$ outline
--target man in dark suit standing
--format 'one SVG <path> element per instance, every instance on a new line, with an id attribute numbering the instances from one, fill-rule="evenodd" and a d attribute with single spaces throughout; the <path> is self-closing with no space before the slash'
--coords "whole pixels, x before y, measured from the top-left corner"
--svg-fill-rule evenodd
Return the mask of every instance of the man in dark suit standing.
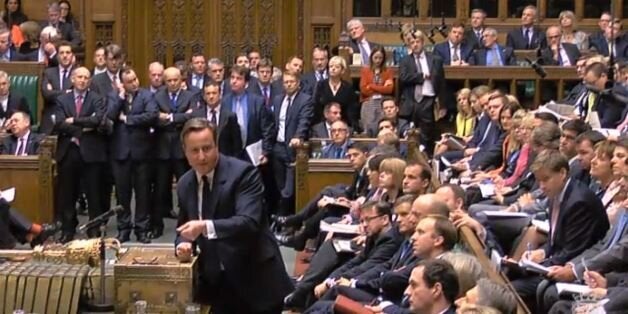
<path id="1" fill-rule="evenodd" d="M 255 164 L 263 165 L 267 164 L 271 155 L 275 138 L 273 118 L 271 112 L 265 108 L 263 98 L 247 91 L 245 87 L 249 77 L 248 69 L 237 65 L 232 67 L 230 74 L 230 79 L 231 93 L 222 98 L 222 105 L 231 112 L 236 114 L 241 133 L 243 146 L 239 155 L 241 159 L 253 162 Z M 258 160 L 252 161 L 246 152 L 245 147 L 258 142 L 262 141 L 262 153 Z"/>
<path id="2" fill-rule="evenodd" d="M 258 62 L 257 69 L 257 79 L 254 83 L 253 81 L 249 82 L 247 89 L 250 93 L 258 95 L 263 97 L 264 101 L 264 105 L 268 110 L 272 110 L 272 101 L 280 92 L 275 84 L 272 84 L 273 65 L 269 58 L 263 58 Z"/>
<path id="3" fill-rule="evenodd" d="M 476 8 L 471 11 L 471 28 L 467 29 L 464 34 L 464 41 L 472 50 L 481 48 L 483 45 L 482 41 L 482 37 L 483 31 L 485 27 L 484 23 L 486 16 L 486 12 L 482 9 Z"/>
<path id="4" fill-rule="evenodd" d="M 294 213 L 294 205 L 295 201 L 294 196 L 295 191 L 294 186 L 294 163 L 296 159 L 296 152 L 295 148 L 308 139 L 310 123 L 312 119 L 313 112 L 311 95 L 299 90 L 299 77 L 296 73 L 285 71 L 283 74 L 283 82 L 285 93 L 277 96 L 273 100 L 274 123 L 276 127 L 276 140 L 273 148 L 272 167 L 276 184 L 281 196 L 277 215 L 288 215 Z"/>
<path id="5" fill-rule="evenodd" d="M 208 61 L 208 73 L 211 79 L 216 82 L 220 83 L 221 98 L 225 98 L 225 96 L 231 93 L 231 89 L 229 80 L 225 80 L 225 65 L 219 58 L 213 58 Z"/>
<path id="6" fill-rule="evenodd" d="M 315 45 L 312 51 L 312 71 L 306 73 L 301 76 L 301 81 L 303 82 L 303 86 L 307 86 L 308 88 L 307 92 L 315 99 L 314 91 L 316 91 L 316 87 L 319 82 L 328 78 L 329 77 L 327 68 L 329 59 L 328 50 L 325 48 Z"/>
<path id="7" fill-rule="evenodd" d="M 407 133 L 411 126 L 409 122 L 405 119 L 399 118 L 398 114 L 399 112 L 399 108 L 395 102 L 394 98 L 384 98 L 381 105 L 382 109 L 382 119 L 386 119 L 391 121 L 394 126 L 396 126 L 396 135 L 400 138 L 405 138 L 407 135 Z M 375 138 L 379 132 L 379 126 L 375 126 L 367 131 L 368 137 Z"/>
<path id="8" fill-rule="evenodd" d="M 435 139 L 435 125 L 434 108 L 436 97 L 444 86 L 444 73 L 442 59 L 423 49 L 425 37 L 421 31 L 417 30 L 414 34 L 414 38 L 412 44 L 413 53 L 401 60 L 399 68 L 400 73 L 399 78 L 402 101 L 400 109 L 400 116 L 404 118 L 410 118 L 421 131 L 421 142 L 426 148 L 429 155 L 432 153 Z"/>
<path id="9" fill-rule="evenodd" d="M 160 89 L 164 86 L 163 78 L 164 66 L 158 62 L 152 62 L 149 66 L 148 71 L 148 75 L 150 83 L 148 89 L 153 95 Z"/>
<path id="10" fill-rule="evenodd" d="M 532 170 L 540 188 L 549 199 L 549 222 L 550 228 L 548 234 L 549 240 L 542 248 L 524 253 L 522 259 L 527 259 L 548 266 L 563 265 L 603 238 L 609 227 L 609 221 L 601 202 L 586 185 L 576 180 L 569 178 L 569 165 L 567 159 L 556 150 L 546 150 L 539 154 L 531 166 Z M 540 276 L 530 276 L 515 280 L 512 283 L 517 292 L 530 307 L 533 313 L 536 299 L 537 286 L 544 278 Z"/>
<path id="11" fill-rule="evenodd" d="M 443 62 L 443 65 L 454 66 L 468 66 L 474 50 L 463 41 L 464 23 L 456 22 L 451 25 L 447 40 L 435 45 L 434 48 L 433 53 L 441 58 Z M 447 84 L 443 92 L 440 112 L 440 116 L 443 118 L 446 114 L 451 122 L 455 117 L 457 110 L 457 103 L 455 95 L 456 92 L 463 87 L 462 82 L 458 82 L 452 81 Z"/>
<path id="12" fill-rule="evenodd" d="M 600 18 L 598 22 L 599 30 L 594 33 L 591 33 L 589 37 L 589 47 L 587 48 L 591 49 L 593 43 L 599 40 L 604 38 L 604 34 L 606 29 L 612 20 L 612 16 L 609 11 L 604 11 L 603 13 L 602 11 Z"/>
<path id="13" fill-rule="evenodd" d="M 360 54 L 361 58 L 361 65 L 369 65 L 370 61 L 370 55 L 372 51 L 375 47 L 374 43 L 367 41 L 364 26 L 359 19 L 355 18 L 347 22 L 346 26 L 351 38 L 350 45 L 352 50 L 352 54 Z"/>
<path id="14" fill-rule="evenodd" d="M 7 124 L 7 130 L 12 134 L 3 140 L 2 146 L 0 146 L 0 154 L 4 154 L 17 156 L 32 155 L 38 154 L 41 141 L 44 139 L 44 135 L 32 132 L 30 129 L 31 124 L 30 117 L 26 112 L 16 111 L 11 116 Z"/>
<path id="15" fill-rule="evenodd" d="M 121 83 L 121 68 L 123 64 L 123 55 L 122 48 L 115 44 L 111 44 L 105 47 L 105 53 L 106 71 L 102 73 L 95 75 L 92 80 L 91 89 L 96 92 L 105 97 L 115 89 L 119 89 L 117 85 Z"/>
<path id="16" fill-rule="evenodd" d="M 203 90 L 203 95 L 198 109 L 195 113 L 195 117 L 200 117 L 205 118 L 217 127 L 217 143 L 220 148 L 221 154 L 233 157 L 238 157 L 241 152 L 242 146 L 242 139 L 240 133 L 240 128 L 237 121 L 237 116 L 227 108 L 221 105 L 220 84 L 213 81 L 208 81 Z"/>
<path id="17" fill-rule="evenodd" d="M 506 46 L 514 50 L 528 50 L 546 47 L 546 39 L 542 31 L 533 25 L 535 24 L 537 17 L 537 8 L 533 5 L 528 5 L 523 10 L 521 18 L 521 27 L 513 30 L 508 33 Z"/>
<path id="18" fill-rule="evenodd" d="M 58 108 L 55 108 L 57 98 L 62 95 L 72 91 L 72 82 L 70 76 L 74 68 L 73 62 L 74 56 L 71 45 L 66 42 L 62 42 L 58 47 L 57 55 L 59 66 L 57 67 L 48 68 L 44 71 L 41 88 L 41 91 L 44 98 L 44 106 L 42 114 L 42 120 L 40 126 L 40 133 L 49 134 L 52 132 L 54 124 L 56 124 L 58 117 L 54 116 Z"/>
<path id="19" fill-rule="evenodd" d="M 189 168 L 181 147 L 179 134 L 186 121 L 193 117 L 193 111 L 197 109 L 196 97 L 193 92 L 182 89 L 183 79 L 180 70 L 171 66 L 164 71 L 164 79 L 166 88 L 160 90 L 155 94 L 154 99 L 158 106 L 159 116 L 154 135 L 156 140 L 155 154 L 156 176 L 155 193 L 158 200 L 155 207 L 151 213 L 151 238 L 159 238 L 163 233 L 163 216 L 176 217 L 175 213 L 171 211 L 167 201 L 171 201 L 173 174 L 178 180 Z"/>
<path id="20" fill-rule="evenodd" d="M 75 205 L 80 191 L 79 179 L 82 179 L 89 205 L 89 218 L 92 219 L 104 212 L 102 198 L 107 196 L 102 194 L 103 188 L 104 167 L 106 160 L 106 147 L 105 136 L 97 131 L 105 113 L 106 109 L 101 96 L 88 90 L 90 82 L 90 71 L 83 66 L 74 70 L 71 77 L 73 88 L 71 92 L 64 94 L 57 98 L 55 132 L 58 136 L 58 144 L 55 156 L 58 166 L 58 182 L 56 199 L 58 214 L 61 218 L 63 234 L 60 240 L 64 243 L 70 241 L 74 238 L 77 222 Z M 98 226 L 87 231 L 88 237 L 95 237 L 99 235 Z"/>
<path id="21" fill-rule="evenodd" d="M 189 90 L 197 92 L 201 92 L 204 86 L 208 83 L 210 79 L 207 73 L 207 64 L 205 58 L 203 54 L 199 52 L 192 54 L 191 63 L 191 72 L 186 79 L 186 84 Z"/>
<path id="22" fill-rule="evenodd" d="M 263 184 L 255 167 L 237 159 L 220 154 L 216 141 L 217 133 L 216 128 L 204 119 L 195 118 L 187 122 L 181 134 L 185 154 L 193 169 L 187 172 L 177 183 L 177 193 L 181 206 L 175 243 L 176 253 L 180 260 L 189 260 L 196 247 L 200 248 L 199 269 L 200 274 L 197 301 L 203 304 L 210 304 L 214 313 L 282 313 L 282 298 L 291 291 L 293 286 L 285 270 L 280 251 L 268 228 L 267 219 L 263 209 Z"/>
<path id="23" fill-rule="evenodd" d="M 500 66 L 515 65 L 516 61 L 512 47 L 503 47 L 497 43 L 497 31 L 492 28 L 485 28 L 483 35 L 483 41 L 484 47 L 475 51 L 471 59 L 470 63 L 474 65 L 487 66 Z"/>
<path id="24" fill-rule="evenodd" d="M 150 188 L 149 184 L 150 168 L 150 160 L 153 155 L 153 149 L 150 138 L 150 129 L 158 120 L 158 110 L 152 94 L 148 90 L 139 88 L 139 81 L 133 69 L 127 69 L 122 72 L 122 88 L 113 92 L 108 95 L 108 117 L 114 122 L 112 135 L 109 142 L 110 146 L 109 150 L 116 189 L 116 199 L 124 209 L 122 213 L 118 214 L 118 240 L 125 242 L 129 241 L 131 231 L 134 227 L 137 241 L 141 243 L 151 242 L 147 235 L 149 228 L 149 208 Z M 131 200 L 135 191 L 135 208 L 134 223 L 131 222 Z"/>
<path id="25" fill-rule="evenodd" d="M 16 111 L 20 111 L 25 113 L 30 114 L 30 109 L 26 101 L 26 99 L 19 94 L 15 92 L 10 92 L 10 82 L 8 74 L 0 69 L 0 129 L 7 123 L 9 119 Z"/>

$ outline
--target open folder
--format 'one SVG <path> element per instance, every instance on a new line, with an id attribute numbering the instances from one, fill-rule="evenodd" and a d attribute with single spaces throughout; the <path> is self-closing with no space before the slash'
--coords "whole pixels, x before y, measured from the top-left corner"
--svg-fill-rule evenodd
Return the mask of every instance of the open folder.
<path id="1" fill-rule="evenodd" d="M 13 187 L 2 191 L 0 191 L 0 198 L 2 198 L 6 200 L 9 203 L 13 202 L 15 198 L 15 195 L 16 189 Z"/>

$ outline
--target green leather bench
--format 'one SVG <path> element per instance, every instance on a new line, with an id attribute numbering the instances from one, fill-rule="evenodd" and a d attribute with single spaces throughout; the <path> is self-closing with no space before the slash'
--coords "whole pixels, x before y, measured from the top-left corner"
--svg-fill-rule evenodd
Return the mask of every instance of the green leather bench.
<path id="1" fill-rule="evenodd" d="M 45 67 L 43 63 L 27 62 L 9 62 L 0 64 L 0 69 L 8 73 L 11 85 L 11 90 L 20 94 L 25 97 L 31 112 L 32 124 L 33 126 L 38 125 L 43 107 L 43 97 L 41 94 L 40 88 L 41 80 Z"/>

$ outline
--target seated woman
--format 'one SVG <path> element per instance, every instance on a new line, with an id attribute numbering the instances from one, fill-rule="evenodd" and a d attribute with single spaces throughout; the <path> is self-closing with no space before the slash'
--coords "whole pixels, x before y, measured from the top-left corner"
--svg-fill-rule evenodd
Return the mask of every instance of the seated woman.
<path id="1" fill-rule="evenodd" d="M 389 97 L 393 96 L 394 88 L 392 71 L 386 67 L 386 52 L 383 47 L 379 46 L 371 51 L 370 60 L 370 65 L 362 67 L 360 77 L 360 100 L 361 106 L 360 117 L 362 128 L 364 132 L 373 127 L 382 116 L 381 104 L 384 97 Z"/>
<path id="2" fill-rule="evenodd" d="M 460 89 L 457 94 L 457 108 L 458 112 L 456 116 L 456 137 L 460 138 L 464 141 L 463 146 L 471 137 L 476 124 L 478 114 L 482 111 L 481 106 L 479 106 L 479 113 L 476 109 L 478 106 L 472 106 L 471 99 L 472 96 L 477 104 L 477 96 L 471 92 L 471 89 L 467 88 Z M 450 133 L 443 133 L 440 141 L 436 143 L 435 154 L 441 154 L 448 150 L 447 141 Z"/>
<path id="3" fill-rule="evenodd" d="M 591 187 L 596 194 L 601 200 L 603 205 L 606 209 L 610 224 L 613 225 L 624 210 L 619 205 L 626 198 L 622 190 L 621 177 L 614 174 L 612 160 L 614 152 L 616 148 L 616 143 L 606 140 L 596 144 L 594 148 L 594 156 L 591 162 L 590 174 L 594 182 Z"/>
<path id="4" fill-rule="evenodd" d="M 387 158 L 382 161 L 379 168 L 379 188 L 383 191 L 379 200 L 394 204 L 396 200 L 402 193 L 402 183 L 404 175 L 404 170 L 406 166 L 406 162 L 399 158 Z"/>

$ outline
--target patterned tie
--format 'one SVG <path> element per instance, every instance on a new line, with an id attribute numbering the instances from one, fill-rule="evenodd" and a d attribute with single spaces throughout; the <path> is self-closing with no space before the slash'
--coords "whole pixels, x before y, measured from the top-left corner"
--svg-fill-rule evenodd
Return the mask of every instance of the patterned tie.
<path id="1" fill-rule="evenodd" d="M 210 121 L 212 124 L 217 125 L 216 113 L 215 109 L 211 109 L 210 114 L 211 114 Z"/>
<path id="2" fill-rule="evenodd" d="M 62 78 L 60 84 L 60 90 L 65 90 L 65 82 L 67 78 L 67 74 L 68 70 L 64 68 Z"/>
<path id="3" fill-rule="evenodd" d="M 196 75 L 196 87 L 200 88 L 198 89 L 203 89 L 203 83 L 202 76 L 200 75 Z"/>
<path id="4" fill-rule="evenodd" d="M 456 62 L 460 60 L 459 54 L 458 49 L 459 51 L 459 47 L 460 46 L 456 45 L 452 47 L 454 48 L 453 49 L 454 53 L 452 59 L 452 61 Z"/>
<path id="5" fill-rule="evenodd" d="M 552 209 L 550 222 L 551 224 L 551 243 L 555 242 L 554 241 L 554 236 L 556 229 L 559 217 L 560 209 L 560 205 L 559 198 L 558 196 L 553 200 L 552 205 Z"/>
<path id="6" fill-rule="evenodd" d="M 127 114 L 127 115 L 131 112 L 133 100 L 133 94 L 129 93 L 126 98 L 126 103 L 125 110 L 126 108 L 125 114 Z"/>
<path id="7" fill-rule="evenodd" d="M 491 65 L 494 66 L 500 66 L 501 64 L 499 59 L 499 55 L 497 49 L 498 48 L 494 48 L 489 51 L 492 55 Z"/>
<path id="8" fill-rule="evenodd" d="M 366 44 L 362 42 L 359 45 L 362 60 L 362 64 L 365 65 L 369 65 L 369 56 L 366 48 Z"/>
<path id="9" fill-rule="evenodd" d="M 76 117 L 79 117 L 82 109 L 83 101 L 83 96 L 81 95 L 77 95 L 76 98 L 75 103 Z"/>
<path id="10" fill-rule="evenodd" d="M 263 93 L 265 101 L 265 105 L 267 109 L 270 109 L 270 99 L 269 90 L 268 86 L 264 86 L 263 89 Z"/>
<path id="11" fill-rule="evenodd" d="M 16 151 L 16 156 L 20 156 L 24 155 L 26 143 L 25 145 L 25 139 L 20 137 L 18 147 Z"/>
<path id="12" fill-rule="evenodd" d="M 176 111 L 177 107 L 177 94 L 178 93 L 175 92 L 171 93 L 170 102 L 171 100 L 170 106 L 171 104 L 171 109 L 173 112 Z"/>

